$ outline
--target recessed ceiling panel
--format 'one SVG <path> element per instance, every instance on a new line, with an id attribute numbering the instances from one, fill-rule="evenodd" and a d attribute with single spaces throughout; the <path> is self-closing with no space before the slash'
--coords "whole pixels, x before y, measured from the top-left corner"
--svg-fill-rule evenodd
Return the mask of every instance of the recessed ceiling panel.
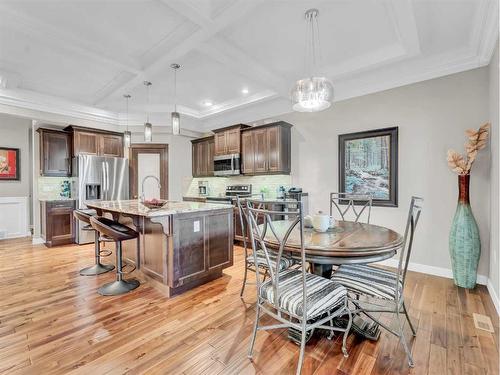
<path id="1" fill-rule="evenodd" d="M 17 32 L 0 28 L 0 69 L 18 73 L 21 78 L 21 88 L 83 102 L 87 104 L 91 102 L 96 93 L 113 77 L 120 72 L 97 62 L 84 61 L 72 55 L 62 51 L 50 50 L 39 41 Z"/>
<path id="2" fill-rule="evenodd" d="M 370 1 L 265 1 L 248 16 L 222 33 L 240 48 L 246 50 L 251 56 L 280 74 L 288 78 L 295 78 L 304 72 L 304 63 L 306 32 L 305 11 L 310 8 L 319 8 L 319 18 L 321 53 L 321 63 L 322 67 L 328 67 L 398 42 L 396 31 L 388 13 L 388 9 L 382 2 Z"/>
<path id="3" fill-rule="evenodd" d="M 479 0 L 467 1 L 415 1 L 413 5 L 422 52 L 427 55 L 435 53 L 439 53 L 455 49 L 467 47 L 471 39 L 471 35 L 474 25 L 478 26 L 476 20 L 478 10 Z"/>
<path id="4" fill-rule="evenodd" d="M 230 100 L 244 99 L 247 95 L 251 95 L 266 89 L 252 80 L 239 74 L 233 72 L 230 67 L 226 67 L 200 52 L 192 51 L 183 58 L 177 61 L 181 66 L 177 74 L 177 103 L 196 110 L 203 111 L 210 107 L 208 102 L 217 105 Z M 153 83 L 151 90 L 150 103 L 160 106 L 164 104 L 166 112 L 170 110 L 168 105 L 174 103 L 173 92 L 173 70 L 167 65 L 159 74 L 147 78 Z M 146 91 L 142 84 L 133 89 L 134 98 L 130 103 L 137 108 L 143 107 L 146 102 Z M 245 88 L 248 92 L 244 93 Z"/>
<path id="5" fill-rule="evenodd" d="M 53 26 L 63 30 L 75 37 L 88 42 L 93 42 L 101 48 L 105 48 L 138 59 L 156 45 L 160 43 L 178 28 L 186 19 L 176 13 L 160 1 L 130 1 L 103 0 L 99 1 L 23 1 L 9 2 L 7 6 L 22 13 L 35 18 L 39 21 Z"/>

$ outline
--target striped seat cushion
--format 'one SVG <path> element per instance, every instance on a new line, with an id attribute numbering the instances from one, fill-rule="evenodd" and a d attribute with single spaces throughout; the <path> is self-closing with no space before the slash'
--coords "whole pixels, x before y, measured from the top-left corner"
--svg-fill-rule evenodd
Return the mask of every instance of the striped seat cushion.
<path id="1" fill-rule="evenodd" d="M 347 290 L 341 285 L 333 282 L 323 277 L 308 273 L 306 276 L 306 299 L 307 315 L 308 319 L 314 318 L 343 304 L 347 295 Z M 279 273 L 279 300 L 277 305 L 282 309 L 293 316 L 303 317 L 303 294 L 302 271 L 294 269 L 288 269 Z M 275 300 L 275 293 L 271 278 L 261 285 L 260 292 L 260 296 L 271 304 L 276 305 Z"/>
<path id="2" fill-rule="evenodd" d="M 396 287 L 396 274 L 393 272 L 372 266 L 364 265 L 341 265 L 334 273 L 332 277 L 332 281 L 344 285 L 347 289 L 358 293 L 380 298 L 385 299 L 395 299 Z M 399 284 L 400 293 L 402 290 L 402 283 L 400 279 Z"/>
<path id="3" fill-rule="evenodd" d="M 288 268 L 297 263 L 296 261 L 289 257 L 283 254 L 280 260 L 280 271 Z M 265 255 L 264 250 L 257 250 L 256 254 L 257 262 L 258 266 L 261 267 L 268 268 L 268 264 Z M 273 253 L 269 253 L 269 258 L 271 265 L 272 269 L 275 270 L 276 266 L 277 254 Z M 255 262 L 253 254 L 247 257 L 247 262 L 253 265 Z"/>

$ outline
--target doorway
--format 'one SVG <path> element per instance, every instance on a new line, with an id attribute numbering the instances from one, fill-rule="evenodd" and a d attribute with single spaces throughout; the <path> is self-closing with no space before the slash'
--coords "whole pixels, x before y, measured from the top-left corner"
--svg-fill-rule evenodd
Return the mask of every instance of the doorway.
<path id="1" fill-rule="evenodd" d="M 149 175 L 153 175 L 159 179 L 161 183 L 161 188 L 158 188 L 157 182 L 153 179 L 146 180 L 144 184 L 144 195 L 146 199 L 158 198 L 163 199 L 168 199 L 168 144 L 132 144 L 129 149 L 130 173 L 130 195 L 132 199 L 136 199 L 142 195 L 142 182 L 144 178 Z"/>

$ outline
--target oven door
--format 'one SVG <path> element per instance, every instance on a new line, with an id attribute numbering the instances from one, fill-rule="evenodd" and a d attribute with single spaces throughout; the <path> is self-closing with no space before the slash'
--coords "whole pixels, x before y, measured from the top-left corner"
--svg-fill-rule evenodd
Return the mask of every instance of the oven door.
<path id="1" fill-rule="evenodd" d="M 240 175 L 240 154 L 231 154 L 229 155 L 218 156 L 214 157 L 214 176 L 223 176 Z"/>

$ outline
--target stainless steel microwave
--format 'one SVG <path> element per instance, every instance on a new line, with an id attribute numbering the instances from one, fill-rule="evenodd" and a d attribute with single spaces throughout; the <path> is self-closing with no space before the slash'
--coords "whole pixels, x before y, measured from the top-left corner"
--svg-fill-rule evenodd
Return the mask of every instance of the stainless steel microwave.
<path id="1" fill-rule="evenodd" d="M 238 175 L 241 173 L 240 168 L 240 154 L 227 154 L 229 155 L 214 156 L 214 176 L 225 176 Z"/>

